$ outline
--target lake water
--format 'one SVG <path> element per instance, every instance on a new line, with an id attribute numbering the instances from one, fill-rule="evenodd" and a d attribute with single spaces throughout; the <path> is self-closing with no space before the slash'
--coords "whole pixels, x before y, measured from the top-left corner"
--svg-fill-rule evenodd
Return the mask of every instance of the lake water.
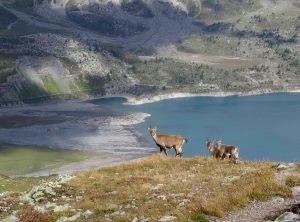
<path id="1" fill-rule="evenodd" d="M 122 105 L 125 99 L 119 98 L 95 100 L 93 103 L 105 105 L 110 107 L 119 111 L 134 112 L 142 112 L 152 114 L 146 121 L 146 122 L 137 127 L 144 133 L 146 139 L 154 146 L 156 146 L 147 131 L 148 124 L 156 125 L 159 133 L 178 134 L 188 138 L 188 143 L 184 145 L 184 156 L 209 155 L 205 142 L 207 138 L 213 139 L 217 138 L 221 138 L 223 143 L 234 144 L 238 144 L 240 151 L 240 156 L 242 160 L 260 160 L 287 161 L 291 162 L 300 160 L 300 94 L 285 93 L 283 94 L 273 94 L 243 97 L 227 97 L 223 98 L 205 97 L 195 97 L 164 100 L 159 102 L 135 106 Z M 174 151 L 169 151 L 169 154 L 174 155 Z"/>

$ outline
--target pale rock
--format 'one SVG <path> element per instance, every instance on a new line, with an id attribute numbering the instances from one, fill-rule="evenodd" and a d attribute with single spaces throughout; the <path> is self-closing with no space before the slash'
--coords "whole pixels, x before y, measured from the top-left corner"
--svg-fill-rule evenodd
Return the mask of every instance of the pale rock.
<path id="1" fill-rule="evenodd" d="M 9 216 L 0 222 L 19 222 L 19 218 L 18 217 L 14 215 L 11 215 Z"/>
<path id="2" fill-rule="evenodd" d="M 56 212 L 67 211 L 70 207 L 70 205 L 68 204 L 64 204 L 66 205 L 58 205 L 54 207 L 53 211 Z"/>
<path id="3" fill-rule="evenodd" d="M 110 204 L 107 204 L 107 207 L 110 209 L 117 209 L 118 207 L 118 205 L 112 203 L 108 203 Z"/>
<path id="4" fill-rule="evenodd" d="M 85 219 L 89 219 L 93 214 L 93 212 L 89 210 L 86 210 L 83 214 L 83 215 Z"/>
<path id="5" fill-rule="evenodd" d="M 80 218 L 81 214 L 79 213 L 76 214 L 71 217 L 64 217 L 64 216 L 59 218 L 59 219 L 56 220 L 56 222 L 70 222 L 75 221 Z"/>
<path id="6" fill-rule="evenodd" d="M 158 185 L 154 185 L 149 188 L 152 190 L 159 190 L 160 189 L 165 185 L 161 184 L 156 184 Z"/>
<path id="7" fill-rule="evenodd" d="M 281 222 L 298 222 L 300 220 L 300 216 L 297 214 L 295 214 L 291 212 L 286 212 L 280 216 L 276 219 L 276 221 Z"/>
<path id="8" fill-rule="evenodd" d="M 165 195 L 160 195 L 156 197 L 159 199 L 166 200 L 167 199 Z"/>
<path id="9" fill-rule="evenodd" d="M 82 199 L 84 197 L 80 196 L 76 196 L 76 201 L 78 201 Z"/>
<path id="10" fill-rule="evenodd" d="M 131 222 L 139 222 L 139 220 L 136 216 L 135 218 L 133 218 Z"/>
<path id="11" fill-rule="evenodd" d="M 34 206 L 34 210 L 41 213 L 46 213 L 48 211 L 46 207 L 44 206 Z"/>
<path id="12" fill-rule="evenodd" d="M 117 211 L 113 213 L 112 212 L 111 216 L 122 216 L 126 215 L 126 212 L 122 211 Z"/>
<path id="13" fill-rule="evenodd" d="M 290 168 L 290 166 L 282 164 L 280 164 L 277 166 L 277 170 L 285 170 Z"/>
<path id="14" fill-rule="evenodd" d="M 108 192 L 107 195 L 115 195 L 119 192 L 117 191 L 110 191 L 112 192 Z"/>
<path id="15" fill-rule="evenodd" d="M 159 222 L 164 222 L 173 221 L 177 218 L 174 216 L 167 215 L 159 219 Z"/>
<path id="16" fill-rule="evenodd" d="M 57 194 L 53 191 L 52 187 L 48 186 L 45 188 L 45 193 L 48 194 L 53 195 L 53 196 Z"/>

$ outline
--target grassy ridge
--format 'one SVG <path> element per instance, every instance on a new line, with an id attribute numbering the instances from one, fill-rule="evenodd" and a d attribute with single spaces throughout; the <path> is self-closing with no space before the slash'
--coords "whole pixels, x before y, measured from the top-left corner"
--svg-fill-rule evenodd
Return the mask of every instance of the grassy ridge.
<path id="1" fill-rule="evenodd" d="M 33 218 L 29 221 L 39 221 L 50 222 L 55 221 L 62 216 L 70 217 L 79 212 L 90 211 L 94 213 L 86 218 L 82 213 L 76 221 L 112 221 L 116 222 L 131 221 L 135 218 L 143 218 L 149 221 L 158 221 L 166 215 L 171 215 L 177 221 L 185 222 L 189 221 L 206 222 L 213 216 L 222 217 L 228 212 L 240 209 L 246 206 L 253 200 L 267 200 L 274 196 L 291 197 L 291 187 L 300 184 L 300 165 L 298 164 L 295 170 L 295 175 L 287 176 L 285 183 L 278 183 L 276 176 L 278 163 L 269 162 L 243 162 L 239 164 L 234 164 L 228 161 L 217 161 L 210 157 L 172 158 L 161 155 L 154 155 L 143 160 L 134 161 L 117 166 L 87 172 L 77 173 L 76 177 L 62 186 L 54 188 L 55 195 L 45 195 L 43 199 L 35 205 L 41 206 L 54 201 L 56 205 L 62 206 L 66 204 L 70 207 L 60 212 L 49 211 L 45 213 L 36 211 L 33 207 L 26 204 L 22 205 L 15 204 L 12 210 L 19 210 L 19 218 Z M 31 189 L 34 184 L 51 180 L 51 178 L 23 178 L 12 181 L 5 179 L 0 179 L 0 184 L 3 184 L 12 191 L 18 192 Z M 16 193 L 5 199 L 18 203 L 18 196 Z M 7 217 L 7 212 L 0 213 L 0 218 Z"/>
<path id="2" fill-rule="evenodd" d="M 219 217 L 223 217 L 226 212 L 236 210 L 247 205 L 251 200 L 265 200 L 275 196 L 289 197 L 291 194 L 290 188 L 285 185 L 280 185 L 276 183 L 274 175 L 277 169 L 271 168 L 275 163 L 261 162 L 244 162 L 239 165 L 235 165 L 228 162 L 218 162 L 211 158 L 199 157 L 184 159 L 167 158 L 160 155 L 155 155 L 145 160 L 131 163 L 115 167 L 80 174 L 68 185 L 72 188 L 67 190 L 73 195 L 78 192 L 84 194 L 83 200 L 77 203 L 76 207 L 84 209 L 91 209 L 96 213 L 91 221 L 99 221 L 119 210 L 120 206 L 125 213 L 125 215 L 109 216 L 114 221 L 127 221 L 135 217 L 139 217 L 143 216 L 152 220 L 156 221 L 165 215 L 171 215 L 176 216 L 177 221 L 203 221 L 198 218 L 206 218 L 210 215 Z M 234 178 L 232 182 L 225 181 L 229 178 Z"/>

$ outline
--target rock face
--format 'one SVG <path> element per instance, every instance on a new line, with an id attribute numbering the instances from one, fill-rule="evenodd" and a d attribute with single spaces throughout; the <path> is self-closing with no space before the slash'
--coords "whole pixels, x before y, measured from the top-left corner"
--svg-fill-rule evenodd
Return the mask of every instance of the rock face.
<path id="1" fill-rule="evenodd" d="M 291 212 L 287 212 L 283 214 L 276 219 L 276 221 L 281 222 L 299 222 L 300 220 L 300 216 L 297 214 L 295 214 Z"/>

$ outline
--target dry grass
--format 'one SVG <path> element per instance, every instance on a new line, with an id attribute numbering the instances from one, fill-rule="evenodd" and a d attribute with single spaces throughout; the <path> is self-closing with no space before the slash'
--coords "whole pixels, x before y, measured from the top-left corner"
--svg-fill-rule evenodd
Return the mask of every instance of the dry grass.
<path id="1" fill-rule="evenodd" d="M 277 170 L 271 167 L 275 163 L 261 162 L 244 162 L 237 165 L 225 161 L 219 162 L 211 158 L 199 157 L 182 159 L 176 158 L 169 158 L 159 155 L 155 155 L 141 161 L 136 161 L 115 167 L 106 168 L 91 172 L 81 173 L 65 187 L 59 191 L 65 195 L 81 195 L 84 197 L 75 203 L 74 207 L 95 212 L 90 221 L 103 221 L 107 218 L 111 218 L 114 221 L 127 221 L 131 220 L 135 217 L 142 217 L 149 218 L 153 221 L 157 221 L 160 217 L 167 215 L 172 215 L 177 217 L 177 221 L 205 221 L 208 215 L 223 217 L 226 212 L 236 210 L 247 205 L 252 200 L 265 200 L 274 196 L 278 196 L 287 197 L 291 195 L 291 189 L 286 185 L 280 185 L 275 182 L 274 174 Z M 221 184 L 226 176 L 236 176 L 234 181 L 225 184 Z"/>
<path id="2" fill-rule="evenodd" d="M 290 187 L 300 186 L 300 176 L 298 175 L 290 175 L 286 177 L 286 185 Z"/>

